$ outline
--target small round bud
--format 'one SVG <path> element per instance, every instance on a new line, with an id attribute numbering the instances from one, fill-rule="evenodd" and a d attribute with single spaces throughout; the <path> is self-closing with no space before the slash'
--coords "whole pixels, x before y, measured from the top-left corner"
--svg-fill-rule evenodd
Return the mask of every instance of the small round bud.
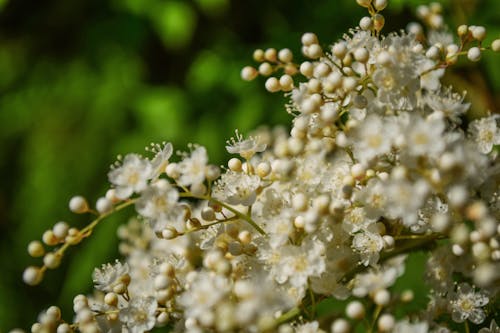
<path id="1" fill-rule="evenodd" d="M 170 285 L 170 281 L 168 277 L 162 274 L 158 275 L 154 278 L 154 286 L 156 290 L 160 290 L 165 289 Z"/>
<path id="2" fill-rule="evenodd" d="M 216 219 L 215 212 L 213 208 L 209 206 L 205 207 L 204 207 L 201 212 L 201 217 L 206 221 L 213 221 Z"/>
<path id="3" fill-rule="evenodd" d="M 30 256 L 35 257 L 40 257 L 44 255 L 45 254 L 45 250 L 42 243 L 39 241 L 36 240 L 31 242 L 28 245 L 28 252 Z"/>
<path id="4" fill-rule="evenodd" d="M 54 269 L 58 267 L 60 265 L 61 257 L 60 255 L 52 252 L 49 252 L 44 256 L 43 261 L 45 266 L 50 269 Z"/>
<path id="5" fill-rule="evenodd" d="M 270 92 L 276 92 L 281 90 L 281 86 L 280 83 L 277 78 L 273 77 L 271 77 L 267 79 L 265 83 L 265 88 Z"/>
<path id="6" fill-rule="evenodd" d="M 354 57 L 356 61 L 363 63 L 367 62 L 369 58 L 369 54 L 370 55 L 366 48 L 362 47 L 357 49 L 354 51 Z"/>
<path id="7" fill-rule="evenodd" d="M 374 0 L 373 4 L 375 8 L 377 11 L 381 11 L 381 10 L 385 9 L 388 3 L 388 1 L 386 0 Z"/>
<path id="8" fill-rule="evenodd" d="M 382 306 L 385 306 L 389 304 L 391 297 L 389 291 L 386 290 L 386 289 L 382 289 L 378 291 L 377 291 L 374 296 L 374 300 L 375 304 Z"/>
<path id="9" fill-rule="evenodd" d="M 96 209 L 100 214 L 104 214 L 109 212 L 112 210 L 113 206 L 112 201 L 105 197 L 100 197 L 96 202 Z"/>
<path id="10" fill-rule="evenodd" d="M 480 41 L 484 40 L 486 36 L 486 31 L 485 27 L 481 26 L 476 26 L 472 31 L 472 37 L 477 40 Z"/>
<path id="11" fill-rule="evenodd" d="M 320 45 L 318 44 L 311 44 L 307 49 L 307 56 L 313 59 L 316 59 L 321 57 L 323 53 L 323 51 Z"/>
<path id="12" fill-rule="evenodd" d="M 67 323 L 61 323 L 57 328 L 56 333 L 70 333 L 71 331 L 70 325 Z"/>
<path id="13" fill-rule="evenodd" d="M 267 176 L 271 173 L 271 167 L 270 163 L 265 161 L 258 164 L 257 169 L 257 173 L 259 176 L 259 177 L 263 178 Z"/>
<path id="14" fill-rule="evenodd" d="M 70 199 L 69 204 L 69 209 L 73 212 L 78 214 L 85 213 L 88 211 L 88 204 L 85 198 L 81 196 L 75 196 Z"/>
<path id="15" fill-rule="evenodd" d="M 272 66 L 268 62 L 264 62 L 259 66 L 258 71 L 259 73 L 264 76 L 268 76 L 272 74 L 273 70 Z"/>
<path id="16" fill-rule="evenodd" d="M 378 320 L 377 325 L 380 331 L 385 332 L 393 331 L 391 330 L 393 329 L 395 324 L 395 320 L 393 316 L 389 314 L 382 314 Z"/>
<path id="17" fill-rule="evenodd" d="M 104 302 L 108 305 L 112 306 L 116 306 L 118 303 L 118 299 L 117 294 L 112 292 L 108 292 L 105 296 L 104 298 Z"/>
<path id="18" fill-rule="evenodd" d="M 250 81 L 256 78 L 258 74 L 258 72 L 254 67 L 250 66 L 245 66 L 241 71 L 241 78 L 246 81 Z"/>
<path id="19" fill-rule="evenodd" d="M 253 59 L 258 62 L 263 62 L 265 60 L 264 57 L 264 51 L 261 49 L 255 49 L 253 53 Z"/>
<path id="20" fill-rule="evenodd" d="M 459 27 L 458 25 L 457 32 L 458 36 L 462 38 L 468 34 L 469 30 L 469 29 L 467 25 L 460 25 Z"/>
<path id="21" fill-rule="evenodd" d="M 407 25 L 406 30 L 407 32 L 414 35 L 419 36 L 423 34 L 423 30 L 422 26 L 418 23 L 414 22 L 411 22 Z"/>
<path id="22" fill-rule="evenodd" d="M 228 162 L 228 166 L 230 170 L 237 172 L 240 172 L 242 169 L 242 161 L 237 158 L 231 158 Z"/>
<path id="23" fill-rule="evenodd" d="M 351 168 L 351 175 L 356 179 L 361 179 L 365 174 L 365 168 L 362 164 L 358 163 L 355 163 Z"/>
<path id="24" fill-rule="evenodd" d="M 43 273 L 39 267 L 31 266 L 29 266 L 24 270 L 23 275 L 23 281 L 27 284 L 32 286 L 36 285 L 40 283 L 43 277 Z"/>
<path id="25" fill-rule="evenodd" d="M 389 235 L 385 235 L 381 238 L 383 238 L 384 244 L 384 248 L 389 251 L 393 249 L 394 249 L 395 243 L 395 238 Z"/>
<path id="26" fill-rule="evenodd" d="M 477 47 L 473 47 L 469 49 L 467 53 L 467 58 L 471 61 L 476 62 L 480 60 L 481 56 L 481 50 Z"/>
<path id="27" fill-rule="evenodd" d="M 378 54 L 376 59 L 377 63 L 378 64 L 382 66 L 386 66 L 392 63 L 392 57 L 389 52 L 385 51 L 383 51 Z"/>
<path id="28" fill-rule="evenodd" d="M 170 319 L 169 313 L 167 312 L 161 312 L 157 317 L 157 323 L 161 325 L 164 325 L 168 323 Z"/>
<path id="29" fill-rule="evenodd" d="M 174 179 L 175 179 L 179 178 L 180 174 L 180 172 L 179 167 L 177 163 L 170 163 L 166 166 L 165 171 L 166 175 L 171 178 Z"/>
<path id="30" fill-rule="evenodd" d="M 307 32 L 309 33 L 304 33 L 301 38 L 301 43 L 306 46 L 311 46 L 309 45 L 317 44 L 318 42 L 317 36 L 313 33 Z"/>
<path id="31" fill-rule="evenodd" d="M 249 231 L 245 230 L 242 230 L 238 235 L 238 239 L 241 243 L 245 244 L 249 244 L 250 243 L 252 239 L 252 235 Z"/>
<path id="32" fill-rule="evenodd" d="M 361 29 L 366 31 L 371 29 L 373 26 L 373 22 L 371 18 L 372 17 L 365 16 L 360 20 L 359 25 Z"/>
<path id="33" fill-rule="evenodd" d="M 491 47 L 491 49 L 495 52 L 500 52 L 500 39 L 496 39 L 492 42 Z"/>
<path id="34" fill-rule="evenodd" d="M 54 234 L 52 230 L 47 230 L 43 233 L 42 238 L 42 240 L 46 245 L 53 246 L 57 244 L 59 240 L 58 239 Z"/>
<path id="35" fill-rule="evenodd" d="M 371 2 L 371 0 L 356 0 L 357 4 L 363 7 L 368 8 L 370 6 Z"/>
<path id="36" fill-rule="evenodd" d="M 284 75 L 279 78 L 279 85 L 280 85 L 282 90 L 285 91 L 289 91 L 293 89 L 293 80 L 291 76 L 287 74 Z"/>
<path id="37" fill-rule="evenodd" d="M 55 236 L 60 239 L 64 239 L 68 233 L 69 227 L 67 223 L 62 221 L 55 224 L 52 230 Z"/>
<path id="38" fill-rule="evenodd" d="M 427 51 L 425 55 L 426 55 L 427 58 L 432 59 L 438 59 L 440 54 L 440 49 L 435 46 L 431 46 Z"/>
<path id="39" fill-rule="evenodd" d="M 220 172 L 221 172 L 219 167 L 211 164 L 212 165 L 208 165 L 205 169 L 205 175 L 208 181 L 213 181 L 220 177 Z"/>
<path id="40" fill-rule="evenodd" d="M 352 301 L 347 305 L 346 310 L 346 316 L 352 319 L 363 319 L 365 315 L 365 311 L 364 307 L 362 303 L 358 301 Z"/>
<path id="41" fill-rule="evenodd" d="M 176 229 L 172 227 L 166 227 L 161 233 L 162 238 L 167 239 L 174 239 L 176 236 L 177 238 L 178 233 Z"/>
<path id="42" fill-rule="evenodd" d="M 307 196 L 303 193 L 298 193 L 294 195 L 292 199 L 292 205 L 295 210 L 300 211 L 304 211 L 307 209 L 308 205 L 308 200 Z"/>
<path id="43" fill-rule="evenodd" d="M 311 77 L 313 75 L 314 69 L 314 65 L 310 62 L 307 61 L 302 63 L 301 64 L 299 69 L 301 74 L 307 77 Z"/>
<path id="44" fill-rule="evenodd" d="M 288 63 L 292 61 L 293 59 L 293 54 L 290 49 L 284 48 L 286 49 L 281 49 L 278 54 L 278 58 L 281 62 L 286 63 Z"/>
<path id="45" fill-rule="evenodd" d="M 357 85 L 357 80 L 353 77 L 345 77 L 342 81 L 342 85 L 343 89 L 347 92 L 349 92 L 355 89 Z"/>
<path id="46" fill-rule="evenodd" d="M 265 60 L 272 62 L 276 62 L 277 60 L 277 50 L 273 48 L 269 48 L 265 50 L 264 55 Z"/>
<path id="47" fill-rule="evenodd" d="M 408 289 L 406 290 L 404 290 L 401 295 L 401 301 L 407 303 L 413 301 L 414 297 L 414 292 L 412 290 Z"/>
<path id="48" fill-rule="evenodd" d="M 381 14 L 378 14 L 374 15 L 372 19 L 373 19 L 373 24 L 376 31 L 381 31 L 385 24 L 385 18 Z"/>
<path id="49" fill-rule="evenodd" d="M 338 318 L 340 319 L 337 319 L 332 323 L 331 330 L 332 333 L 347 333 L 349 332 L 351 328 L 349 322 L 346 320 L 342 318 Z"/>
<path id="50" fill-rule="evenodd" d="M 337 42 L 339 43 L 335 43 L 332 48 L 332 52 L 337 58 L 342 59 L 343 59 L 347 52 L 347 47 L 345 42 Z"/>

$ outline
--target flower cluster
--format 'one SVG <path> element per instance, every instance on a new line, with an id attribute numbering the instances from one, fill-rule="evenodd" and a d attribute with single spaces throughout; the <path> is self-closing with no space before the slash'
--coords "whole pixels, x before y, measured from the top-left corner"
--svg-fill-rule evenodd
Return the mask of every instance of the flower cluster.
<path id="1" fill-rule="evenodd" d="M 96 293 L 91 296 L 78 295 L 74 302 L 75 315 L 71 324 L 62 320 L 58 307 L 49 308 L 32 327 L 32 332 L 144 332 L 167 324 L 177 332 L 320 332 L 345 333 L 356 330 L 388 332 L 452 332 L 451 322 L 479 325 L 483 332 L 498 331 L 496 323 L 500 273 L 500 169 L 497 158 L 500 141 L 499 116 L 491 114 L 467 122 L 465 114 L 469 107 L 463 96 L 440 82 L 446 68 L 463 56 L 475 62 L 486 49 L 500 50 L 500 39 L 487 48 L 482 45 L 486 32 L 482 26 L 460 26 L 455 37 L 444 26 L 439 4 L 418 7 L 418 15 L 427 27 L 412 22 L 406 32 L 381 35 L 385 20 L 380 12 L 388 5 L 386 0 L 356 0 L 370 12 L 356 27 L 329 48 L 323 48 L 314 34 L 307 33 L 302 36 L 302 54 L 309 59 L 296 65 L 291 50 L 255 50 L 254 56 L 259 68 L 245 67 L 241 73 L 244 80 L 267 75 L 265 86 L 270 92 L 284 91 L 289 98 L 286 110 L 294 116 L 291 131 L 271 130 L 246 139 L 239 133 L 227 143 L 226 150 L 234 155 L 223 169 L 209 163 L 205 147 L 193 145 L 172 162 L 172 144 L 153 145 L 153 159 L 133 153 L 119 159 L 108 174 L 111 187 L 92 209 L 84 198 L 77 196 L 70 201 L 70 209 L 77 213 L 96 213 L 98 218 L 81 230 L 59 223 L 43 235 L 43 242 L 55 250 L 46 254 L 44 245 L 36 240 L 28 246 L 31 256 L 44 256 L 42 267 L 27 267 L 23 277 L 28 284 L 39 284 L 46 270 L 57 267 L 66 249 L 86 238 L 105 217 L 132 204 L 138 216 L 118 229 L 124 259 L 95 270 L 93 277 Z M 404 272 L 407 254 L 423 250 L 429 252 L 425 275 L 430 291 L 427 308 L 406 318 L 395 317 L 397 306 L 414 300 L 411 289 L 399 294 L 390 288 Z M 326 299 L 348 300 L 345 310 L 320 319 L 316 316 L 317 304 Z"/>

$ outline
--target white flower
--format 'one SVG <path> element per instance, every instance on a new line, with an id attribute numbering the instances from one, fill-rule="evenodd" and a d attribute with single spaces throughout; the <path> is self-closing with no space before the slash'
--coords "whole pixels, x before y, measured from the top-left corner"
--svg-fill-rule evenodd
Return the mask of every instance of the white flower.
<path id="1" fill-rule="evenodd" d="M 372 294 L 377 291 L 382 289 L 386 289 L 393 285 L 398 277 L 400 277 L 404 272 L 405 267 L 404 262 L 406 258 L 406 255 L 401 255 L 386 261 L 378 268 L 371 268 L 368 272 L 359 274 L 353 279 L 353 285 L 352 294 L 357 297 L 364 297 L 370 293 Z"/>
<path id="2" fill-rule="evenodd" d="M 355 198 L 366 206 L 364 206 L 366 213 L 367 217 L 374 219 L 378 219 L 385 211 L 388 199 L 386 188 L 383 182 L 377 179 L 371 179 L 363 189 L 356 193 Z"/>
<path id="3" fill-rule="evenodd" d="M 469 132 L 474 140 L 478 147 L 480 152 L 484 154 L 487 154 L 492 151 L 493 145 L 500 145 L 500 132 L 497 126 L 497 122 L 498 116 L 490 116 L 475 120 L 469 124 Z"/>
<path id="4" fill-rule="evenodd" d="M 163 142 L 163 147 L 159 144 L 152 144 L 149 150 L 155 153 L 155 155 L 151 162 L 153 170 L 153 179 L 158 177 L 164 172 L 173 151 L 173 147 L 171 143 L 167 143 Z"/>
<path id="5" fill-rule="evenodd" d="M 369 231 L 366 231 L 355 234 L 352 243 L 353 249 L 360 253 L 361 259 L 362 264 L 366 266 L 376 264 L 379 258 L 380 253 L 384 246 L 384 242 L 382 237 L 378 234 Z"/>
<path id="6" fill-rule="evenodd" d="M 186 186 L 203 183 L 205 179 L 205 171 L 208 160 L 207 153 L 205 147 L 201 146 L 197 146 L 191 153 L 189 157 L 185 157 L 179 164 L 179 169 L 181 173 L 179 180 L 179 184 Z"/>
<path id="7" fill-rule="evenodd" d="M 452 296 L 450 303 L 451 311 L 453 320 L 460 323 L 468 320 L 476 324 L 482 323 L 486 317 L 486 315 L 482 307 L 489 303 L 489 298 L 482 292 L 475 292 L 468 283 L 462 283 L 457 287 L 457 291 Z"/>
<path id="8" fill-rule="evenodd" d="M 392 143 L 393 136 L 397 133 L 397 129 L 392 122 L 384 122 L 381 117 L 372 114 L 365 118 L 361 125 L 356 129 L 354 137 L 352 138 L 353 152 L 356 159 L 361 163 L 366 164 L 376 157 L 390 152 Z"/>
<path id="9" fill-rule="evenodd" d="M 216 186 L 214 189 L 213 195 L 217 198 L 226 202 L 232 205 L 236 205 L 241 204 L 247 206 L 252 205 L 256 199 L 256 191 L 260 184 L 260 178 L 255 175 L 250 175 L 229 170 L 224 174 L 221 177 L 217 182 Z"/>
<path id="10" fill-rule="evenodd" d="M 367 218 L 365 209 L 361 207 L 356 207 L 349 210 L 344 217 L 343 224 L 344 229 L 351 234 L 353 234 L 361 230 L 365 230 L 368 226 L 376 221 L 376 219 Z"/>
<path id="11" fill-rule="evenodd" d="M 131 299 L 127 307 L 120 310 L 119 315 L 120 320 L 125 324 L 130 333 L 142 333 L 151 330 L 155 326 L 156 318 L 155 314 L 157 309 L 157 300 L 153 297 L 136 297 Z"/>
<path id="12" fill-rule="evenodd" d="M 425 103 L 435 112 L 439 112 L 443 114 L 449 119 L 453 122 L 457 123 L 461 123 L 460 117 L 470 108 L 470 103 L 464 103 L 463 101 L 465 96 L 452 91 L 452 87 L 448 87 L 443 89 L 439 92 L 434 92 L 426 94 L 424 98 Z"/>
<path id="13" fill-rule="evenodd" d="M 445 149 L 445 143 L 442 136 L 445 125 L 441 118 L 433 118 L 425 120 L 420 117 L 416 116 L 411 118 L 407 128 L 405 138 L 407 150 L 406 150 L 410 155 L 417 156 L 427 156 L 436 157 Z"/>
<path id="14" fill-rule="evenodd" d="M 292 286 L 299 289 L 307 287 L 308 277 L 319 277 L 325 270 L 325 248 L 323 242 L 310 240 L 304 240 L 301 246 L 287 245 L 281 247 L 275 250 L 269 257 L 268 263 L 274 263 L 275 267 L 271 273 L 275 275 L 275 280 L 279 283 L 284 283 L 288 281 Z"/>
<path id="15" fill-rule="evenodd" d="M 184 307 L 186 317 L 199 318 L 208 312 L 212 312 L 214 308 L 231 290 L 229 282 L 225 277 L 209 272 L 202 271 L 202 272 L 197 273 L 193 281 L 189 284 L 188 289 L 178 297 L 178 303 Z"/>
<path id="16" fill-rule="evenodd" d="M 480 329 L 478 333 L 500 333 L 500 328 L 497 324 L 495 320 L 496 319 L 493 319 L 490 324 L 489 328 L 487 328 L 485 327 Z"/>
<path id="17" fill-rule="evenodd" d="M 150 219 L 153 223 L 157 220 L 164 220 L 173 208 L 176 206 L 179 195 L 178 191 L 173 187 L 165 179 L 161 179 L 145 189 L 136 203 L 136 209 L 139 214 Z"/>
<path id="18" fill-rule="evenodd" d="M 126 199 L 131 196 L 134 192 L 139 193 L 147 187 L 147 181 L 152 177 L 152 166 L 149 160 L 143 158 L 136 154 L 127 154 L 124 159 L 121 166 L 113 168 L 108 174 L 109 181 L 115 185 L 116 190 L 115 195 L 120 199 Z"/>
<path id="19" fill-rule="evenodd" d="M 247 139 L 243 140 L 243 136 L 236 129 L 235 134 L 236 138 L 232 137 L 229 141 L 228 139 L 226 149 L 230 154 L 238 154 L 242 157 L 248 160 L 257 152 L 263 152 L 266 148 L 266 144 L 260 142 L 258 138 L 250 137 Z"/>
<path id="20" fill-rule="evenodd" d="M 117 260 L 114 265 L 109 264 L 102 264 L 101 269 L 95 268 L 92 276 L 94 284 L 96 289 L 107 292 L 112 291 L 113 287 L 119 280 L 123 276 L 129 273 L 129 267 L 127 263 L 123 264 Z"/>
<path id="21" fill-rule="evenodd" d="M 430 186 L 423 180 L 418 180 L 414 183 L 404 180 L 391 180 L 385 187 L 389 203 L 388 201 L 386 212 L 387 216 L 393 218 L 401 218 L 404 225 L 407 226 L 411 226 L 418 222 L 418 211 L 424 203 Z"/>

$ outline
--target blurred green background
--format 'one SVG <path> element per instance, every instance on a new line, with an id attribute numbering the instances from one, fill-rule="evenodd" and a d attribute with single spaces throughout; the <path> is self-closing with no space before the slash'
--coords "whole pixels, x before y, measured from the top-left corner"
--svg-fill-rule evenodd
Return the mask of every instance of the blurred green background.
<path id="1" fill-rule="evenodd" d="M 41 263 L 39 259 L 30 259 L 25 250 L 29 240 L 40 239 L 42 232 L 61 219 L 80 227 L 88 220 L 68 212 L 67 203 L 72 194 L 83 194 L 92 202 L 105 192 L 108 167 L 119 153 L 140 152 L 151 142 L 170 141 L 181 150 L 189 141 L 206 145 L 212 162 L 221 164 L 225 156 L 224 143 L 236 127 L 245 133 L 261 124 L 289 124 L 290 118 L 283 109 L 284 97 L 265 93 L 261 78 L 257 84 L 240 81 L 239 73 L 242 66 L 252 63 L 251 52 L 258 47 L 289 47 L 298 55 L 301 33 L 314 31 L 325 45 L 338 39 L 350 27 L 354 27 L 365 13 L 353 0 L 278 0 L 274 1 L 182 0 L 0 0 L 0 268 L 0 333 L 16 327 L 28 329 L 42 309 L 54 304 L 62 305 L 64 318 L 72 319 L 72 298 L 75 294 L 90 292 L 92 268 L 116 258 L 117 239 L 115 235 L 116 226 L 126 220 L 126 214 L 115 217 L 100 225 L 93 237 L 69 252 L 59 270 L 47 273 L 41 285 L 33 288 L 22 284 L 21 277 L 24 266 Z M 461 89 L 471 89 L 468 96 L 477 106 L 477 111 L 498 110 L 500 85 L 500 62 L 498 56 L 486 55 L 478 66 L 460 65 L 451 77 Z M 450 24 L 465 23 L 486 25 L 489 40 L 500 37 L 500 1 L 453 1 L 445 1 L 445 8 L 450 8 Z M 415 6 L 426 1 L 391 0 L 386 15 L 395 17 L 388 19 L 386 30 L 404 28 Z"/>

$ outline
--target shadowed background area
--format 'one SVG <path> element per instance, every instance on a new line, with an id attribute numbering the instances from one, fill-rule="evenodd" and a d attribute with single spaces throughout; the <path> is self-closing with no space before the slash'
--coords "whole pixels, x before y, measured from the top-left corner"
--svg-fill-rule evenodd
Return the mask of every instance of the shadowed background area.
<path id="1" fill-rule="evenodd" d="M 265 92 L 262 79 L 257 83 L 242 82 L 239 75 L 242 66 L 252 64 L 251 53 L 257 47 L 291 48 L 298 59 L 301 33 L 315 31 L 323 45 L 336 41 L 349 27 L 354 27 L 366 12 L 352 0 L 291 0 L 263 1 L 197 0 L 74 0 L 70 1 L 0 0 L 0 268 L 0 333 L 16 327 L 28 329 L 42 309 L 54 304 L 61 305 L 65 317 L 70 318 L 73 295 L 91 291 L 91 274 L 94 267 L 112 260 L 117 256 L 116 226 L 126 221 L 127 214 L 118 214 L 101 225 L 92 237 L 68 252 L 57 272 L 48 272 L 42 284 L 33 288 L 23 284 L 21 278 L 24 267 L 41 262 L 28 256 L 26 246 L 30 240 L 40 239 L 43 231 L 62 220 L 81 228 L 91 217 L 71 214 L 66 206 L 71 195 L 84 194 L 92 203 L 106 191 L 107 173 L 117 154 L 140 152 L 151 142 L 171 141 L 177 149 L 183 150 L 189 141 L 207 146 L 212 163 L 222 163 L 225 157 L 224 143 L 236 127 L 245 133 L 259 125 L 289 124 L 291 119 L 282 106 L 285 98 Z M 500 60 L 487 53 L 480 65 L 460 64 L 450 78 L 460 91 L 467 89 L 475 108 L 472 112 L 498 111 L 500 84 Z M 500 36 L 500 2 L 495 0 L 459 1 L 444 2 L 444 8 L 449 8 L 450 27 L 462 23 L 485 25 L 488 30 L 487 42 Z M 417 0 L 391 0 L 386 13 L 388 31 L 405 28 L 416 5 L 428 2 Z M 410 286 L 422 287 L 421 274 L 422 259 L 416 256 L 405 278 Z"/>

